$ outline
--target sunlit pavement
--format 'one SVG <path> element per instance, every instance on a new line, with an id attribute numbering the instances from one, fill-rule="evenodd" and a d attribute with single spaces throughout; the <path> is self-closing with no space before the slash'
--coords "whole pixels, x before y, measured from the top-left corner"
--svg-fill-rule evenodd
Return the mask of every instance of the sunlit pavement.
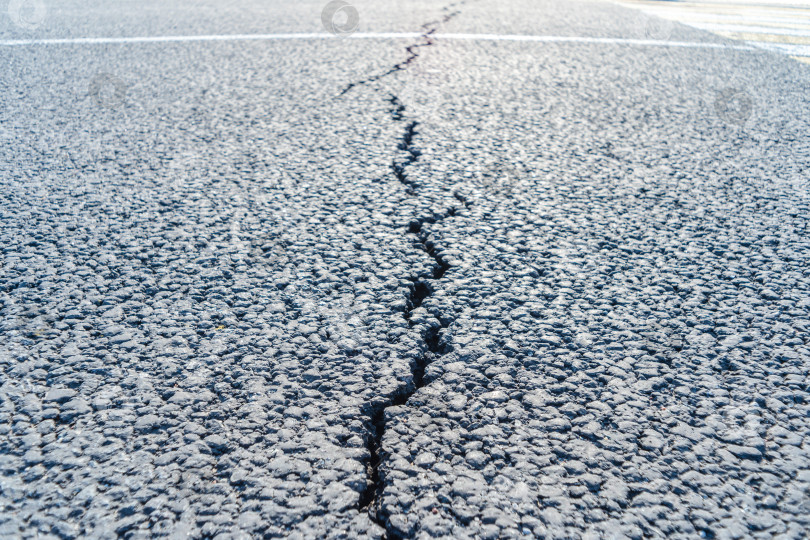
<path id="1" fill-rule="evenodd" d="M 810 2 L 799 2 L 775 0 L 717 1 L 697 2 L 632 0 L 621 1 L 619 4 L 638 9 L 654 18 L 650 26 L 651 32 L 660 32 L 668 26 L 663 20 L 680 23 L 711 32 L 727 38 L 744 41 L 751 45 L 786 54 L 801 62 L 810 63 Z"/>
<path id="2" fill-rule="evenodd" d="M 467 1 L 453 4 L 376 2 L 242 2 L 10 2 L 0 25 L 5 77 L 0 91 L 0 221 L 2 332 L 0 343 L 0 538 L 279 537 L 804 538 L 810 529 L 808 217 L 808 68 L 788 55 L 608 2 Z"/>

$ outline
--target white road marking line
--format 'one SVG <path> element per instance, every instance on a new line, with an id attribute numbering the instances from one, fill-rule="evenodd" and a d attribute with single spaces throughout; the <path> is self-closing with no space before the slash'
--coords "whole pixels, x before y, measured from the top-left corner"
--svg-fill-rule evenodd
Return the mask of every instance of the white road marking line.
<path id="1" fill-rule="evenodd" d="M 437 38 L 462 40 L 487 41 L 507 41 L 530 42 L 561 43 L 608 44 L 640 46 L 706 49 L 724 49 L 749 51 L 758 49 L 754 46 L 739 46 L 722 43 L 700 42 L 689 42 L 643 39 L 608 38 L 599 38 L 556 36 L 495 35 L 477 34 L 436 34 Z"/>
<path id="2" fill-rule="evenodd" d="M 662 40 L 588 37 L 564 36 L 503 35 L 487 34 L 436 34 L 435 38 L 447 39 L 493 41 L 511 41 L 565 43 L 590 43 L 672 47 L 695 48 L 724 49 L 729 48 L 736 49 L 741 47 L 727 45 L 722 43 L 700 42 L 686 42 Z M 750 50 L 752 47 L 742 47 L 741 50 Z"/>
<path id="3" fill-rule="evenodd" d="M 192 42 L 211 41 L 239 41 L 258 40 L 335 39 L 336 35 L 324 33 L 281 33 L 279 34 L 248 34 L 214 35 L 159 36 L 112 37 L 69 38 L 6 40 L 0 40 L 0 45 L 7 46 L 47 45 L 76 44 L 80 45 L 93 44 L 116 44 L 149 43 Z M 364 34 L 364 37 L 371 38 L 418 37 L 422 34 L 416 33 L 411 34 L 404 33 L 400 34 Z"/>
<path id="4" fill-rule="evenodd" d="M 422 37 L 421 33 L 356 33 L 342 38 L 328 33 L 284 33 L 280 34 L 189 35 L 183 36 L 102 37 L 82 38 L 27 39 L 21 40 L 0 40 L 0 46 L 70 45 L 120 44 L 225 41 L 297 40 L 356 39 L 412 39 Z M 478 34 L 433 34 L 432 38 L 453 40 L 493 41 L 606 44 L 664 47 L 709 49 L 757 50 L 755 46 L 736 46 L 719 43 L 701 42 L 684 42 L 660 40 L 562 36 L 522 35 Z"/>

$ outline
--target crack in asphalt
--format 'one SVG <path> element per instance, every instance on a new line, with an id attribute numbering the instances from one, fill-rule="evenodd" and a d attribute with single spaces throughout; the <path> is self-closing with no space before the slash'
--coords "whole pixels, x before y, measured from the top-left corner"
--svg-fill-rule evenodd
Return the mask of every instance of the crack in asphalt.
<path id="1" fill-rule="evenodd" d="M 396 390 L 390 402 L 373 406 L 368 411 L 370 422 L 369 437 L 366 443 L 370 456 L 367 466 L 367 483 L 359 502 L 359 509 L 368 511 L 371 519 L 385 530 L 387 539 L 405 538 L 389 524 L 389 516 L 384 513 L 380 503 L 385 481 L 379 469 L 385 457 L 382 453 L 381 443 L 386 429 L 385 412 L 387 408 L 406 404 L 409 398 L 425 385 L 424 377 L 427 366 L 438 357 L 450 351 L 440 341 L 440 331 L 448 327 L 452 321 L 446 321 L 420 330 L 427 349 L 411 364 L 412 377 L 410 381 Z M 436 223 L 454 215 L 457 209 L 449 208 L 443 214 L 412 220 L 407 232 L 416 236 L 422 248 L 434 261 L 432 279 L 412 278 L 414 282 L 410 292 L 404 316 L 411 327 L 415 326 L 411 319 L 413 312 L 436 291 L 431 282 L 441 279 L 450 266 L 435 250 L 435 245 L 423 227 L 425 223 Z M 412 121 L 407 124 L 397 148 L 406 155 L 400 163 L 396 159 L 392 164 L 392 170 L 397 180 L 406 186 L 409 194 L 413 195 L 418 185 L 407 178 L 406 168 L 418 160 L 420 152 L 412 146 L 418 122 Z M 388 100 L 392 105 L 391 116 L 397 123 L 406 120 L 405 107 L 395 95 Z"/>
<path id="2" fill-rule="evenodd" d="M 424 351 L 411 363 L 411 379 L 398 387 L 390 398 L 381 403 L 369 404 L 366 410 L 368 417 L 366 447 L 370 455 L 366 465 L 367 482 L 357 505 L 358 511 L 367 511 L 371 519 L 385 531 L 383 537 L 389 540 L 398 540 L 406 537 L 390 524 L 389 517 L 381 506 L 381 498 L 386 480 L 379 469 L 385 458 L 382 448 L 382 440 L 386 430 L 385 413 L 389 407 L 405 405 L 411 396 L 426 384 L 424 378 L 427 367 L 437 358 L 450 352 L 447 343 L 440 343 L 440 332 L 451 324 L 452 320 L 443 317 L 441 321 L 418 328 L 425 345 Z M 412 315 L 434 291 L 433 282 L 442 278 L 450 266 L 435 250 L 435 245 L 423 225 L 437 223 L 456 214 L 456 208 L 451 207 L 441 214 L 415 219 L 409 225 L 408 233 L 416 236 L 422 249 L 434 260 L 432 278 L 413 277 L 404 316 L 412 329 L 417 325 L 412 319 Z M 413 43 L 406 48 L 407 58 L 384 72 L 346 86 L 338 96 L 343 96 L 355 87 L 372 83 L 397 72 L 406 70 L 419 56 L 417 49 L 434 45 L 433 35 L 441 24 L 448 22 L 459 14 L 460 10 L 454 8 L 464 4 L 468 0 L 462 0 L 441 8 L 447 13 L 440 19 L 423 24 L 421 42 Z M 391 169 L 396 179 L 405 186 L 409 195 L 414 196 L 419 185 L 408 177 L 406 169 L 418 160 L 421 153 L 413 144 L 417 133 L 418 121 L 412 120 L 407 123 L 397 147 L 402 157 L 392 160 Z M 407 120 L 405 106 L 396 95 L 391 95 L 386 101 L 391 104 L 390 115 L 394 122 L 403 122 Z M 467 209 L 471 203 L 458 193 L 453 195 Z"/>
<path id="3" fill-rule="evenodd" d="M 407 55 L 406 59 L 396 64 L 386 71 L 356 82 L 350 83 L 337 95 L 342 96 L 358 86 L 366 85 L 380 80 L 397 72 L 407 69 L 416 59 L 419 55 L 417 49 L 423 47 L 429 47 L 435 44 L 433 37 L 439 26 L 448 22 L 461 13 L 457 8 L 453 11 L 450 10 L 466 3 L 466 0 L 461 1 L 452 3 L 441 9 L 448 12 L 440 19 L 426 23 L 420 26 L 422 33 L 419 39 L 423 41 L 410 44 L 405 49 Z"/>
<path id="4" fill-rule="evenodd" d="M 419 122 L 413 121 L 406 126 L 406 130 L 398 147 L 401 150 L 405 153 L 405 158 L 400 162 L 394 160 L 391 167 L 396 177 L 399 181 L 407 186 L 409 194 L 413 194 L 417 186 L 411 179 L 410 181 L 405 173 L 406 168 L 417 161 L 420 155 L 420 151 L 412 146 L 413 139 L 417 132 L 416 128 Z"/>
<path id="5" fill-rule="evenodd" d="M 397 96 L 391 94 L 391 97 L 387 100 L 393 107 L 391 111 L 392 118 L 396 121 L 402 121 L 404 118 L 404 114 L 406 109 L 405 105 L 401 102 Z"/>

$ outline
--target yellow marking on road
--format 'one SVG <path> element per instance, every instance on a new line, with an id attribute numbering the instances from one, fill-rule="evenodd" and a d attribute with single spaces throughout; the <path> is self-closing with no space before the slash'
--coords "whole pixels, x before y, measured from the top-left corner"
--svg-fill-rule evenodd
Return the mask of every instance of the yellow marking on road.
<path id="1" fill-rule="evenodd" d="M 789 56 L 800 62 L 810 63 L 804 46 L 810 45 L 810 0 L 775 0 L 771 2 L 764 0 L 732 0 L 728 1 L 718 0 L 702 2 L 664 2 L 652 0 L 619 0 L 619 5 L 640 10 L 646 14 L 697 28 L 730 39 L 744 41 L 751 45 Z M 773 44 L 786 46 L 776 48 Z"/>
<path id="2" fill-rule="evenodd" d="M 703 19 L 695 19 L 689 18 L 688 20 L 684 18 L 684 24 L 715 24 L 725 26 L 751 26 L 750 21 L 742 19 L 726 20 L 720 23 L 715 20 Z M 810 22 L 807 24 L 790 24 L 771 22 L 757 22 L 756 26 L 761 27 L 774 28 L 779 29 L 798 30 L 807 31 L 808 35 L 810 35 Z"/>
<path id="3" fill-rule="evenodd" d="M 789 36 L 768 34 L 750 33 L 724 32 L 713 32 L 719 35 L 731 39 L 742 40 L 750 42 L 756 42 L 777 43 L 801 45 L 810 45 L 810 37 Z"/>
<path id="4" fill-rule="evenodd" d="M 666 10 L 693 10 L 697 9 L 702 10 L 712 10 L 723 13 L 726 13 L 733 10 L 747 10 L 752 11 L 756 10 L 769 12 L 790 11 L 801 11 L 810 10 L 810 4 L 790 3 L 774 4 L 770 5 L 759 3 L 733 2 L 724 3 L 710 2 L 664 2 L 653 0 L 622 0 L 622 3 L 631 4 L 642 5 L 657 9 Z"/>

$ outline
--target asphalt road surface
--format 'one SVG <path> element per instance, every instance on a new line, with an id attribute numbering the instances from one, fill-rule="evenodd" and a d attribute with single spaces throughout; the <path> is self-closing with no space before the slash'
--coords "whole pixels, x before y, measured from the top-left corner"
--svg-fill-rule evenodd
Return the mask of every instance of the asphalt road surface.
<path id="1" fill-rule="evenodd" d="M 808 182 L 810 171 L 810 65 L 674 22 L 664 35 L 649 32 L 649 15 L 612 3 L 575 1 L 354 2 L 326 13 L 324 1 L 13 2 L 0 17 L 0 250 L 2 254 L 0 368 L 0 538 L 519 538 L 804 538 L 810 534 L 810 256 Z"/>

